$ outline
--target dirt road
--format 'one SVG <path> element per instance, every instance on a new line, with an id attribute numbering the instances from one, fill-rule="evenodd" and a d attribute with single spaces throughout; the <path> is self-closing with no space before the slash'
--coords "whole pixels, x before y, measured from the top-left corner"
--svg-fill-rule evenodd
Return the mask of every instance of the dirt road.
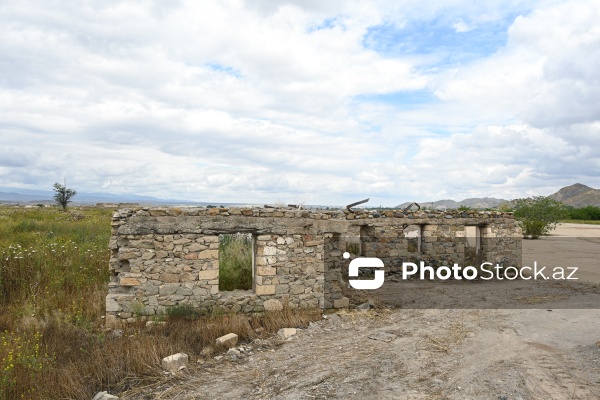
<path id="1" fill-rule="evenodd" d="M 240 359 L 230 362 L 227 357 L 205 361 L 179 381 L 127 398 L 196 399 L 508 399 L 600 399 L 600 298 L 598 293 L 600 249 L 600 226 L 580 226 L 570 224 L 557 228 L 552 236 L 541 240 L 524 242 L 524 263 L 535 261 L 549 265 L 580 266 L 580 286 L 551 287 L 547 285 L 531 285 L 525 288 L 508 288 L 506 293 L 492 293 L 488 297 L 500 299 L 516 293 L 513 309 L 389 309 L 344 312 L 328 315 L 326 319 L 303 329 L 286 341 L 274 339 L 247 344 Z M 571 309 L 578 304 L 588 309 Z"/>

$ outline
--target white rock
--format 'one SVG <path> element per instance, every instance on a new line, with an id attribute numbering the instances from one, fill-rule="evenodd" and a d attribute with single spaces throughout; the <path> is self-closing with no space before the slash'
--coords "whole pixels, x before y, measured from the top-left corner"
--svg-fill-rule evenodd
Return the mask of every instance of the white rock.
<path id="1" fill-rule="evenodd" d="M 99 392 L 91 399 L 94 400 L 118 400 L 119 398 L 119 397 L 112 395 L 109 394 L 105 391 L 101 392 Z"/>
<path id="2" fill-rule="evenodd" d="M 282 328 L 278 330 L 277 334 L 279 337 L 283 339 L 287 339 L 296 334 L 296 332 L 297 332 L 295 328 Z"/>
<path id="3" fill-rule="evenodd" d="M 184 353 L 179 353 L 166 357 L 162 359 L 162 369 L 172 372 L 177 372 L 181 366 L 187 366 L 189 359 L 188 355 Z"/>
<path id="4" fill-rule="evenodd" d="M 241 357 L 241 353 L 237 350 L 232 348 L 228 350 L 226 354 L 227 359 L 231 361 L 235 361 L 239 358 Z"/>
<path id="5" fill-rule="evenodd" d="M 162 326 L 166 325 L 166 322 L 164 321 L 147 321 L 146 323 L 146 327 L 149 328 L 153 327 L 154 326 Z"/>
<path id="6" fill-rule="evenodd" d="M 216 344 L 219 346 L 224 346 L 229 348 L 233 347 L 237 344 L 238 340 L 238 335 L 233 333 L 229 333 L 229 334 L 223 336 L 216 339 Z"/>

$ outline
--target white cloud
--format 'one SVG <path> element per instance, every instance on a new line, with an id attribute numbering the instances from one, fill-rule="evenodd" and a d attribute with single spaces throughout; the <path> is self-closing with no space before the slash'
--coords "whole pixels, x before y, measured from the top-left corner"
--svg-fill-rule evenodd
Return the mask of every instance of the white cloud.
<path id="1" fill-rule="evenodd" d="M 452 26 L 458 34 L 459 33 L 468 32 L 472 30 L 473 28 L 461 20 L 459 20 L 452 24 Z"/>
<path id="2" fill-rule="evenodd" d="M 600 5 L 595 1 L 570 2 L 534 11 L 531 15 L 517 17 L 509 30 L 509 40 L 506 47 L 487 59 L 476 62 L 472 65 L 449 73 L 436 92 L 444 100 L 465 103 L 477 110 L 494 109 L 499 115 L 506 114 L 537 127 L 545 127 L 593 122 L 600 119 L 600 110 L 595 105 L 600 99 L 600 27 L 596 22 L 600 17 Z"/>
<path id="3" fill-rule="evenodd" d="M 0 185 L 44 189 L 63 176 L 81 192 L 99 190 L 211 201 L 277 201 L 343 204 L 366 196 L 385 204 L 450 197 L 494 195 L 506 197 L 554 190 L 578 180 L 600 187 L 599 136 L 600 50 L 599 7 L 595 1 L 530 2 L 518 1 L 486 2 L 484 6 L 465 0 L 449 2 L 237 2 L 90 2 L 79 6 L 33 1 L 7 2 L 0 6 L 0 63 L 3 73 L 0 77 Z M 463 35 L 486 35 L 506 23 L 508 41 L 494 53 L 466 63 L 432 65 L 438 54 L 379 53 L 364 42 L 370 28 L 392 24 L 401 31 L 416 21 L 427 30 L 427 24 L 440 24 Z M 433 99 L 417 104 L 369 100 L 369 95 L 403 94 L 413 91 L 431 91 Z"/>

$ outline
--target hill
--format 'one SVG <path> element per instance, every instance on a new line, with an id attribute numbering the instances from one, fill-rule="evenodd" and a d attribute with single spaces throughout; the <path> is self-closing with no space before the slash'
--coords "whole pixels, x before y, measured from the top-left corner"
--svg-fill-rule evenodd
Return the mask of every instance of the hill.
<path id="1" fill-rule="evenodd" d="M 548 197 L 573 207 L 578 208 L 588 206 L 595 206 L 600 207 L 600 190 L 578 183 L 563 188 Z"/>
<path id="2" fill-rule="evenodd" d="M 420 206 L 424 208 L 432 208 L 437 210 L 450 209 L 455 209 L 464 206 L 477 209 L 495 208 L 508 200 L 484 197 L 486 198 L 470 198 L 460 201 L 448 200 L 450 199 L 419 203 Z M 406 202 L 395 207 L 399 209 L 403 209 L 412 203 Z"/>

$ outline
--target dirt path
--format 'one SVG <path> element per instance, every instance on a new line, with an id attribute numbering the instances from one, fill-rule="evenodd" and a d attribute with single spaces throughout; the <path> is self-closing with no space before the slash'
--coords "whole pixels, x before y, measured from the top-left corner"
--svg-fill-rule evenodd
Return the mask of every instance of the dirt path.
<path id="1" fill-rule="evenodd" d="M 543 265 L 562 266 L 579 266 L 578 275 L 580 281 L 600 284 L 600 225 L 594 225 L 563 223 L 547 237 L 540 240 L 523 240 L 523 264 L 530 265 L 535 261 Z"/>
<path id="2" fill-rule="evenodd" d="M 587 292 L 567 287 L 558 289 L 566 292 L 566 298 L 547 295 L 549 288 L 527 289 L 529 297 L 536 300 L 537 309 L 400 309 L 341 312 L 299 331 L 286 342 L 275 339 L 255 342 L 246 346 L 246 355 L 236 361 L 210 360 L 191 370 L 191 374 L 180 381 L 160 389 L 155 388 L 144 396 L 132 396 L 123 398 L 198 399 L 508 399 L 600 399 L 600 302 L 597 291 L 600 273 L 597 267 L 600 253 L 600 243 L 592 239 L 600 237 L 600 226 L 581 227 L 568 225 L 558 229 L 553 236 L 537 241 L 524 241 L 524 261 L 535 260 L 542 262 L 578 264 L 583 268 Z M 560 301 L 583 301 L 589 309 L 560 309 L 552 306 L 563 305 Z"/>

